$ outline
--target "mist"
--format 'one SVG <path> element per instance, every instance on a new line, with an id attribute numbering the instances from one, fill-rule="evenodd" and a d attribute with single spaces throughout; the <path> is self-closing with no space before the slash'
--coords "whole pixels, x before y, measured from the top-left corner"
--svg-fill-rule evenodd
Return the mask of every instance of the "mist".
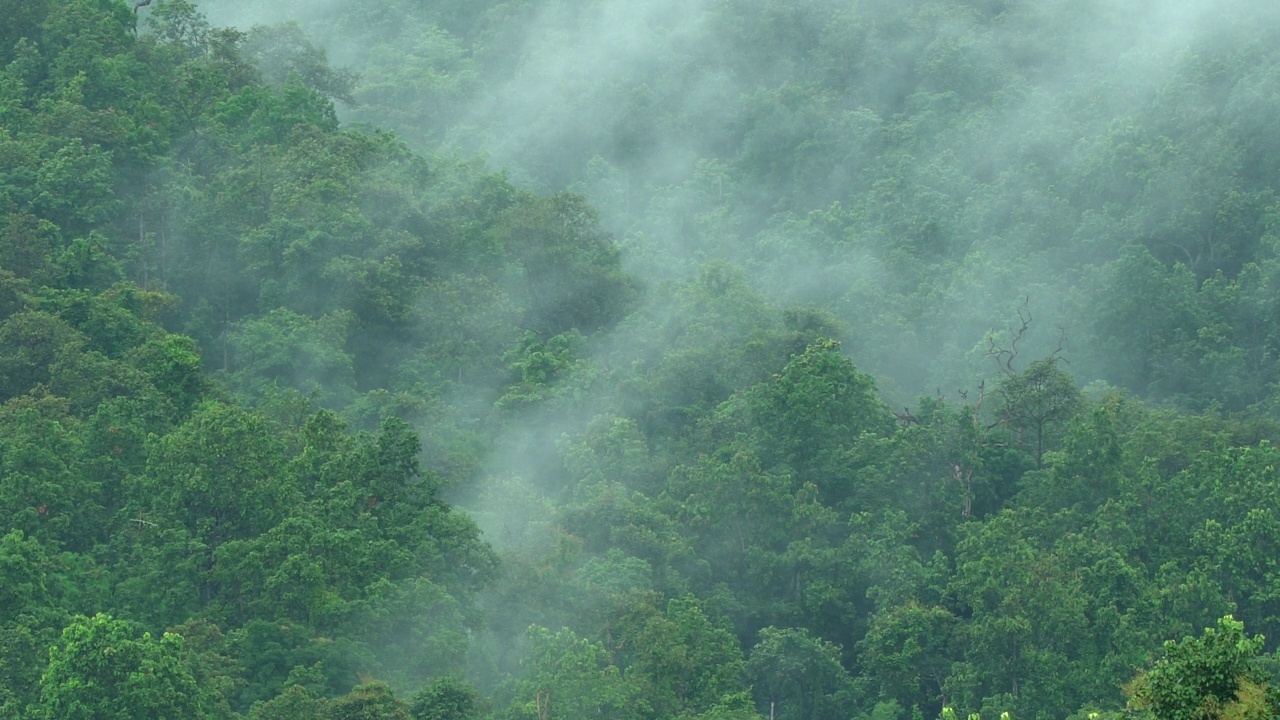
<path id="1" fill-rule="evenodd" d="M 858 365 L 882 378 L 898 400 L 969 386 L 990 370 L 981 357 L 989 333 L 1003 331 L 1026 298 L 1037 319 L 1032 356 L 1051 350 L 1064 330 L 1069 342 L 1086 336 L 1089 269 L 1114 259 L 1119 246 L 1158 231 L 1159 216 L 1221 202 L 1188 185 L 1148 183 L 1149 201 L 1122 187 L 1090 186 L 1087 168 L 1107 162 L 1126 124 L 1145 123 L 1199 59 L 1230 54 L 1226 38 L 1264 25 L 1268 9 L 1245 2 L 857 3 L 809 2 L 783 7 L 761 2 L 496 3 L 461 10 L 445 4 L 414 9 L 321 3 L 270 7 L 210 1 L 201 5 L 217 23 L 298 22 L 336 63 L 362 73 L 357 106 L 340 108 L 345 121 L 393 128 L 412 145 L 427 151 L 481 156 L 519 185 L 545 193 L 569 189 L 586 195 L 625 250 L 626 269 L 651 284 L 694 277 L 704 263 L 721 259 L 742 268 L 753 287 L 780 306 L 810 304 L 829 309 L 858 337 L 848 348 Z M 1072 346 L 1073 370 L 1082 384 L 1109 377 L 1105 358 Z M 926 256 L 902 266 L 894 257 L 899 248 Z M 1201 93 L 1230 93 L 1203 77 Z"/>
<path id="2" fill-rule="evenodd" d="M 280 130 L 279 155 L 250 155 L 225 178 L 172 193 L 164 212 L 176 246 L 207 248 L 205 297 L 176 300 L 175 325 L 195 338 L 227 394 L 305 435 L 294 416 L 325 407 L 370 447 L 408 421 L 420 445 L 421 483 L 435 494 L 423 517 L 458 506 L 496 556 L 448 591 L 431 587 L 377 616 L 380 631 L 406 617 L 433 652 L 380 665 L 402 692 L 429 676 L 462 675 L 493 702 L 494 717 L 546 718 L 544 692 L 578 699 L 562 716 L 757 718 L 778 702 L 783 720 L 906 720 L 957 707 L 991 718 L 1011 707 L 1037 718 L 1087 717 L 1095 706 L 1119 712 L 1122 685 L 1159 645 L 1236 610 L 1267 630 L 1278 626 L 1268 584 L 1232 584 L 1251 573 L 1206 550 L 1258 539 L 1216 488 L 1271 476 L 1263 460 L 1279 407 L 1277 188 L 1280 10 L 1261 0 L 687 0 L 461 0 L 426 3 L 203 0 L 210 24 L 248 30 L 238 46 L 285 106 L 313 113 L 308 131 Z M 192 130 L 172 152 L 174 178 L 236 153 L 214 133 Z M 206 239 L 208 218 L 241 202 L 258 215 Z M 1182 488 L 1187 505 L 1227 508 L 1212 517 L 1178 515 L 1161 483 Z M 219 256 L 218 243 L 247 245 L 246 259 Z M 448 628 L 432 636 L 434 611 Z"/>

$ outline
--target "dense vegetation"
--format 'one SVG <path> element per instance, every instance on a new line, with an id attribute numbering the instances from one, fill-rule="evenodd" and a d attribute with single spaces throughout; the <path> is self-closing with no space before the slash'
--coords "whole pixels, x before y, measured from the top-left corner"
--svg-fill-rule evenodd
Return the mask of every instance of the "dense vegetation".
<path id="1" fill-rule="evenodd" d="M 0 0 L 0 621 L 0 717 L 72 718 L 777 720 L 1109 717 L 1122 709 L 1160 720 L 1276 717 L 1280 624 L 1280 264 L 1277 223 L 1280 12 L 1261 3 L 1144 2 L 723 0 L 693 3 L 529 0 L 322 5 L 292 18 L 305 23 L 216 28 L 187 0 L 159 0 L 135 10 L 116 0 Z M 226 0 L 206 5 L 215 19 L 247 10 Z"/>

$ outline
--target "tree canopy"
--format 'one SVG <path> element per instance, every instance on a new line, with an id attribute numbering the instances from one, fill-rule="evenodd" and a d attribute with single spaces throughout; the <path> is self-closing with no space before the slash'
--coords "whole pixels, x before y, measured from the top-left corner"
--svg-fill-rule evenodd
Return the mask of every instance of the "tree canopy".
<path id="1" fill-rule="evenodd" d="M 1280 715 L 1280 257 L 1277 253 L 1280 10 L 1258 0 L 1099 3 L 1032 0 L 720 0 L 716 2 L 511 0 L 256 5 L 238 0 L 0 0 L 0 539 L 0 717 L 41 719 L 363 720 L 954 720 L 1258 720 Z"/>

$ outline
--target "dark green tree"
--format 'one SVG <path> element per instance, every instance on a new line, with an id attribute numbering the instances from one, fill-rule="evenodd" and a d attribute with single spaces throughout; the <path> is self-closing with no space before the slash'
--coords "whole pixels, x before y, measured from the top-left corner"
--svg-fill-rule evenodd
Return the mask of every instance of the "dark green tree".
<path id="1" fill-rule="evenodd" d="M 346 695 L 331 702 L 323 714 L 324 720 L 410 720 L 409 707 L 396 697 L 390 687 L 380 682 L 368 682 L 357 686 Z"/>
<path id="2" fill-rule="evenodd" d="M 571 329 L 589 332 L 614 323 L 629 309 L 636 290 L 632 281 L 621 270 L 619 249 L 613 239 L 601 228 L 598 216 L 581 196 L 564 193 L 546 199 L 530 197 L 508 210 L 496 230 L 509 256 L 521 267 L 528 306 L 527 326 L 541 333 L 555 335 Z"/>
<path id="3" fill-rule="evenodd" d="M 452 676 L 444 676 L 432 680 L 418 692 L 414 696 L 410 709 L 410 717 L 414 720 L 474 720 L 479 717 L 485 709 L 485 700 L 476 689 L 466 682 Z"/>
<path id="4" fill-rule="evenodd" d="M 751 651 L 746 668 L 754 689 L 757 705 L 762 714 L 787 720 L 808 720 L 847 715 L 852 707 L 852 681 L 840 661 L 840 649 L 803 629 L 783 629 L 770 627 L 760 631 L 760 640 Z"/>
<path id="5" fill-rule="evenodd" d="M 1031 362 L 1022 372 L 1010 374 L 1001 380 L 998 389 L 1001 401 L 1000 413 L 1019 442 L 1034 456 L 1037 467 L 1042 465 L 1045 451 L 1055 445 L 1070 419 L 1083 407 L 1081 397 L 1070 376 L 1058 367 L 1059 359 L 1055 356 Z"/>

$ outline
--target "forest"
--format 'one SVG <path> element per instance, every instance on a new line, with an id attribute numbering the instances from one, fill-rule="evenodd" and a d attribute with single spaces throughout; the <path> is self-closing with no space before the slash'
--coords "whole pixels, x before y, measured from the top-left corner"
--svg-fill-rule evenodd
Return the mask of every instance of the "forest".
<path id="1" fill-rule="evenodd" d="M 294 0 L 0 0 L 0 719 L 66 720 L 1266 720 L 1280 714 L 1280 4 L 1256 0 Z"/>

